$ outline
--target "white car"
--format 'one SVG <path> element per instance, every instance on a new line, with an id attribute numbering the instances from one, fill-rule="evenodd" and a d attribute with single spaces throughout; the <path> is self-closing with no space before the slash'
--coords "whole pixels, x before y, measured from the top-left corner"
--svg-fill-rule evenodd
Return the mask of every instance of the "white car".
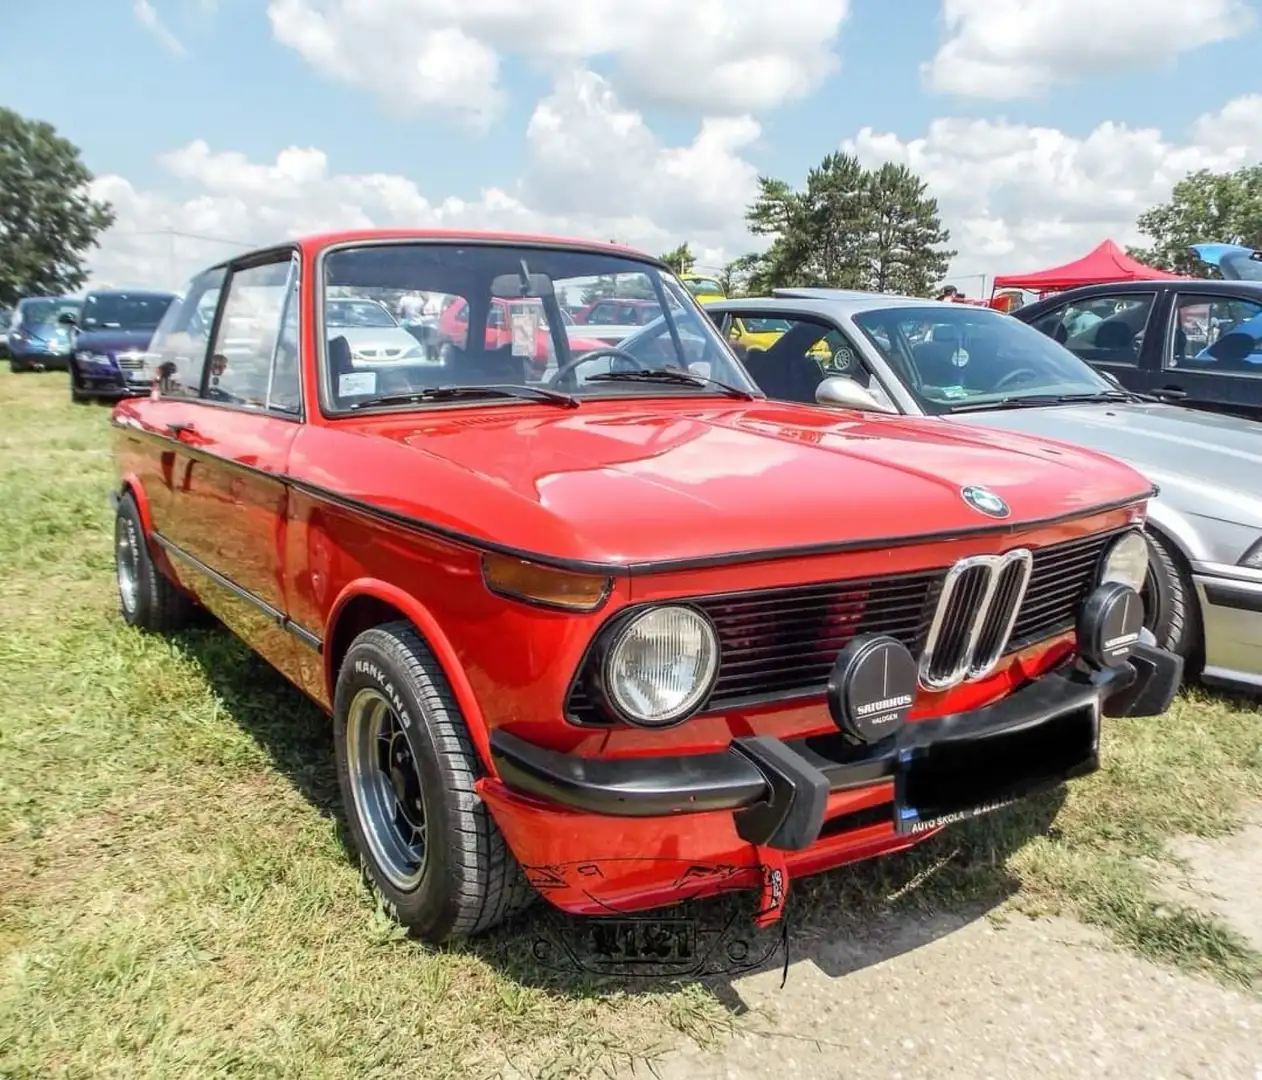
<path id="1" fill-rule="evenodd" d="M 373 367 L 396 363 L 441 365 L 442 360 L 430 354 L 415 336 L 402 326 L 383 304 L 371 298 L 343 297 L 328 299 L 325 312 L 325 324 L 330 335 L 344 336 L 350 348 L 352 363 L 357 367 Z"/>

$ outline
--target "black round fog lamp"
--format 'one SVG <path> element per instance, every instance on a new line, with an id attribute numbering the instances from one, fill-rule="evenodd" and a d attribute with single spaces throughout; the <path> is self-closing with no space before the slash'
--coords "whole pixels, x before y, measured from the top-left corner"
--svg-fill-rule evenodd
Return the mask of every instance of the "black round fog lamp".
<path id="1" fill-rule="evenodd" d="M 851 742 L 870 745 L 895 734 L 905 722 L 914 702 L 918 677 L 917 664 L 910 651 L 898 639 L 885 635 L 862 635 L 852 640 L 839 654 L 829 677 L 827 698 L 831 716 L 839 729 Z"/>
<path id="2" fill-rule="evenodd" d="M 1077 625 L 1078 652 L 1086 662 L 1097 669 L 1118 667 L 1125 663 L 1135 646 L 1140 641 L 1144 617 L 1143 601 L 1139 594 L 1129 586 L 1116 582 L 1102 584 L 1090 594 L 1080 610 Z"/>

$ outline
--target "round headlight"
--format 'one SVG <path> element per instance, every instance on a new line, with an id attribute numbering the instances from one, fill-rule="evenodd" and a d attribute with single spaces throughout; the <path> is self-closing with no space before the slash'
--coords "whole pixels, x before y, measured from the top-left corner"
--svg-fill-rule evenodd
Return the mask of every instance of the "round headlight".
<path id="1" fill-rule="evenodd" d="M 678 606 L 666 606 L 649 609 L 627 621 L 611 644 L 604 660 L 604 687 L 612 705 L 627 721 L 644 726 L 664 726 L 682 719 L 698 706 L 711 689 L 718 667 L 718 641 L 710 621 L 692 608 Z"/>
<path id="2" fill-rule="evenodd" d="M 1137 592 L 1142 592 L 1147 572 L 1149 555 L 1147 541 L 1141 532 L 1133 531 L 1125 534 L 1115 541 L 1107 551 L 1103 561 L 1099 584 L 1119 583 L 1127 586 Z"/>

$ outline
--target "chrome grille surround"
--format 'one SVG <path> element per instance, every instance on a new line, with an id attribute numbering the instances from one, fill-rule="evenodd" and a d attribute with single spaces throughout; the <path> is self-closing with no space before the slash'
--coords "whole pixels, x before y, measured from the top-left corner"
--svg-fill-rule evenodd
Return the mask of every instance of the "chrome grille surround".
<path id="1" fill-rule="evenodd" d="M 991 672 L 1004 654 L 1028 587 L 1033 566 L 1032 551 L 1019 547 L 1001 555 L 980 555 L 961 559 L 950 568 L 944 580 L 919 665 L 920 684 L 930 690 L 944 690 L 965 681 L 979 680 Z"/>

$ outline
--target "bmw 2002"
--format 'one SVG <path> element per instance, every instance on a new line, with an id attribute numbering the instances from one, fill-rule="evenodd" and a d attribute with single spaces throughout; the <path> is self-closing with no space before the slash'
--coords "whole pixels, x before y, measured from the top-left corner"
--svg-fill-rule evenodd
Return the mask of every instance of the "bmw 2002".
<path id="1" fill-rule="evenodd" d="M 779 916 L 791 877 L 906 848 L 942 826 L 1095 770 L 1103 717 L 1161 713 L 1178 686 L 1182 666 L 1141 630 L 1148 481 L 1112 458 L 1007 433 L 766 400 L 688 291 L 661 261 L 609 244 L 521 236 L 369 231 L 310 237 L 242 255 L 198 274 L 167 313 L 149 348 L 157 375 L 150 395 L 120 402 L 112 413 L 118 467 L 116 565 L 122 616 L 138 628 L 171 629 L 202 604 L 332 716 L 339 785 L 367 879 L 410 932 L 433 941 L 484 931 L 542 894 L 564 911 L 590 914 L 642 910 L 731 888 L 761 889 L 763 922 Z M 463 303 L 469 330 L 440 365 L 357 358 L 330 311 L 337 296 L 389 298 L 413 290 Z M 597 281 L 656 298 L 665 317 L 631 345 L 576 350 L 561 313 Z M 490 314 L 508 309 L 506 334 L 484 333 Z"/>

